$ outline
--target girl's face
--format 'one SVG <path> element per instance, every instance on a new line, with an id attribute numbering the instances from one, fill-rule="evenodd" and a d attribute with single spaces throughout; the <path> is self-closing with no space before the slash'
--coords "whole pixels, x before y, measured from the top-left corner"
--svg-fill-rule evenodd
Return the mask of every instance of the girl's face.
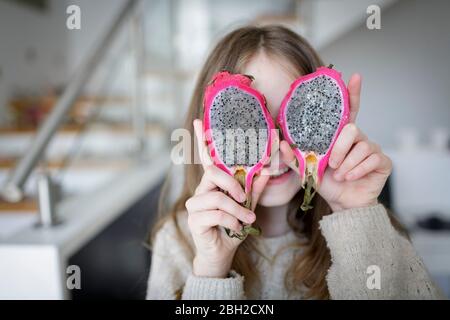
<path id="1" fill-rule="evenodd" d="M 281 103 L 291 84 L 298 76 L 297 71 L 286 61 L 272 58 L 262 51 L 260 51 L 248 62 L 244 68 L 242 73 L 252 75 L 255 79 L 252 86 L 260 92 L 265 95 L 268 108 L 275 122 L 276 120 Z M 300 178 L 296 173 L 283 162 L 280 159 L 277 166 L 266 166 L 270 171 L 271 176 L 259 200 L 259 204 L 266 207 L 272 207 L 287 204 L 301 188 Z M 280 154 L 277 154 L 280 150 L 275 150 L 271 157 L 277 157 L 281 159 Z"/>

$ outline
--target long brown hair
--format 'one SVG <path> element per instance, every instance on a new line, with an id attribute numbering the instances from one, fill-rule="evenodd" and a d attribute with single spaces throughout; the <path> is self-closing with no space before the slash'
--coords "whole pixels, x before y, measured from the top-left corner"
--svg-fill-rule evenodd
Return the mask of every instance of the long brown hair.
<path id="1" fill-rule="evenodd" d="M 202 109 L 203 91 L 207 84 L 215 73 L 221 70 L 227 70 L 234 73 L 241 72 L 246 63 L 260 50 L 273 57 L 280 57 L 288 61 L 299 75 L 311 73 L 323 64 L 319 56 L 306 40 L 294 32 L 281 26 L 246 26 L 231 32 L 219 41 L 208 57 L 199 75 L 190 104 L 184 126 L 194 138 L 192 125 L 193 119 L 202 118 Z M 303 191 L 299 192 L 291 201 L 293 208 L 288 215 L 288 224 L 299 237 L 298 245 L 305 249 L 294 259 L 285 279 L 285 285 L 291 289 L 299 289 L 303 286 L 308 289 L 306 295 L 310 298 L 329 298 L 325 277 L 330 264 L 330 255 L 325 240 L 320 231 L 318 223 L 322 216 L 331 212 L 329 206 L 320 196 L 316 196 L 314 203 L 314 209 L 306 215 L 298 208 Z M 190 245 L 180 227 L 177 213 L 185 211 L 185 203 L 192 195 L 202 176 L 202 167 L 197 164 L 185 165 L 184 178 L 184 183 L 181 194 L 172 207 L 162 209 L 160 216 L 152 231 L 152 241 L 163 224 L 170 219 L 175 223 L 179 237 L 192 254 L 194 250 Z M 233 269 L 245 276 L 247 288 L 259 280 L 255 268 L 255 264 L 250 261 L 250 252 L 255 248 L 253 237 L 249 237 L 239 246 L 233 261 Z M 162 190 L 160 207 L 163 207 L 168 190 Z M 299 240 L 305 236 L 309 239 L 306 243 Z M 191 150 L 194 150 L 194 139 L 191 139 Z"/>
<path id="2" fill-rule="evenodd" d="M 222 70 L 227 70 L 234 73 L 240 73 L 246 64 L 258 51 L 263 50 L 268 56 L 283 58 L 292 66 L 299 75 L 307 74 L 315 71 L 317 67 L 322 66 L 323 62 L 315 51 L 306 40 L 294 32 L 284 27 L 274 25 L 270 26 L 246 26 L 231 32 L 219 41 L 208 57 L 199 75 L 190 104 L 184 127 L 194 136 L 192 123 L 194 119 L 202 119 L 202 109 L 203 91 L 207 84 L 215 73 Z M 288 217 L 288 223 L 298 238 L 298 242 L 292 245 L 303 249 L 295 256 L 285 278 L 285 285 L 288 290 L 303 290 L 306 298 L 328 299 L 329 295 L 326 280 L 326 275 L 331 263 L 330 253 L 325 240 L 319 228 L 319 222 L 323 216 L 331 213 L 331 209 L 324 199 L 317 194 L 313 202 L 313 209 L 305 213 L 299 208 L 304 190 L 300 190 L 291 201 Z M 183 189 L 180 196 L 171 208 L 162 210 L 163 214 L 159 218 L 152 231 L 152 242 L 159 228 L 169 219 L 173 221 L 181 241 L 193 255 L 194 249 L 189 244 L 185 235 L 182 231 L 178 219 L 178 213 L 185 211 L 185 203 L 194 193 L 195 189 L 199 183 L 203 172 L 201 165 L 195 164 L 185 165 Z M 254 237 L 249 237 L 239 246 L 233 261 L 233 269 L 245 276 L 245 288 L 260 281 L 254 264 L 250 259 L 250 252 L 255 252 Z M 168 190 L 162 190 L 161 205 L 163 202 Z M 194 139 L 191 139 L 191 150 L 195 150 L 194 145 Z M 190 159 L 194 158 L 193 151 Z"/>

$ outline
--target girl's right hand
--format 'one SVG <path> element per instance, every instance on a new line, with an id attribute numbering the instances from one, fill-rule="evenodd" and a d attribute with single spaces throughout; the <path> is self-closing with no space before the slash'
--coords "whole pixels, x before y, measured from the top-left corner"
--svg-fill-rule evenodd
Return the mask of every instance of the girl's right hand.
<path id="1" fill-rule="evenodd" d="M 237 238 L 230 238 L 221 227 L 225 227 L 237 232 L 241 231 L 241 221 L 250 224 L 254 222 L 256 218 L 254 212 L 247 209 L 240 205 L 246 198 L 245 192 L 237 180 L 215 166 L 209 156 L 202 129 L 202 121 L 197 119 L 193 122 L 200 156 L 204 172 L 202 179 L 193 196 L 186 201 L 186 207 L 188 214 L 188 225 L 194 241 L 196 252 L 193 262 L 193 274 L 197 276 L 223 278 L 228 276 L 237 247 L 243 242 Z M 253 211 L 256 206 L 257 202 L 269 178 L 269 175 L 261 175 L 254 180 L 252 194 Z M 219 190 L 219 188 L 228 192 L 229 196 Z"/>

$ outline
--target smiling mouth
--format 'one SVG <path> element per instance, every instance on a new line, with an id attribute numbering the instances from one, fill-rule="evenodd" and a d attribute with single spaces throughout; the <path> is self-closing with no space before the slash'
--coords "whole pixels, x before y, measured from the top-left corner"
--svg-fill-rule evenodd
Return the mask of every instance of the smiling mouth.
<path id="1" fill-rule="evenodd" d="M 279 177 L 291 170 L 289 167 L 285 167 L 280 169 L 279 169 L 271 174 L 270 177 L 270 179 L 274 179 Z"/>

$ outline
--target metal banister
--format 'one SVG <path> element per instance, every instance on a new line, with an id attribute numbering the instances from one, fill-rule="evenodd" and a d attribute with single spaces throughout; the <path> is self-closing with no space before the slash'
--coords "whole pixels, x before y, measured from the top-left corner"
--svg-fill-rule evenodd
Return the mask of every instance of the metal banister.
<path id="1" fill-rule="evenodd" d="M 23 187 L 33 169 L 40 160 L 50 141 L 56 131 L 63 121 L 65 116 L 71 108 L 87 82 L 95 71 L 113 42 L 117 34 L 132 15 L 136 4 L 141 0 L 128 0 L 101 39 L 97 46 L 84 62 L 73 77 L 58 100 L 55 106 L 38 131 L 35 138 L 27 152 L 21 159 L 9 177 L 1 192 L 2 197 L 6 200 L 12 202 L 20 201 L 23 197 Z"/>

